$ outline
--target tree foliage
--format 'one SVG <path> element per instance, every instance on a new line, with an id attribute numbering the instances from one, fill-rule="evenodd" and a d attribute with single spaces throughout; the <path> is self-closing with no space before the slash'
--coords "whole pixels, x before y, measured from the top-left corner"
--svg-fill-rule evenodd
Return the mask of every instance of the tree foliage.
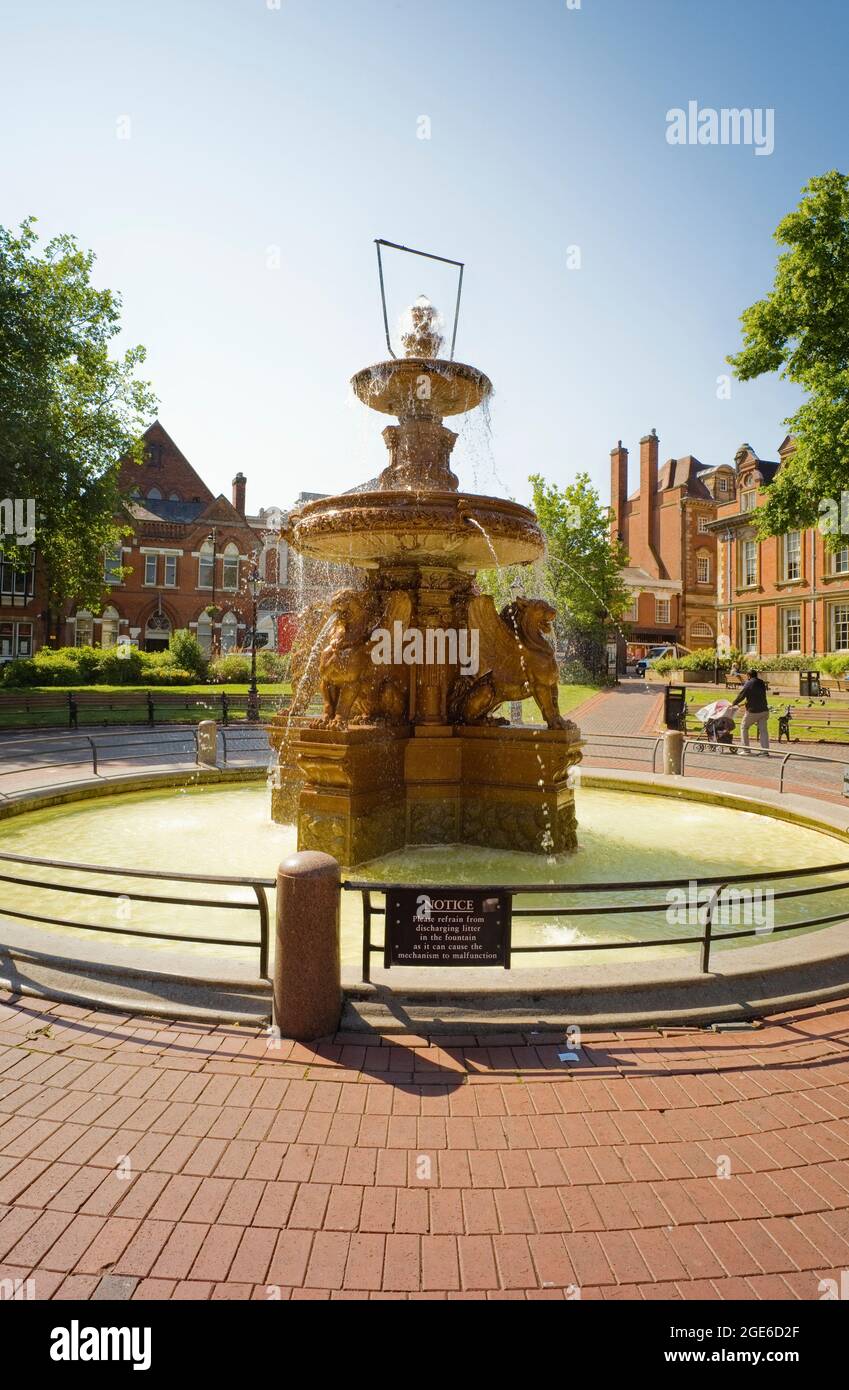
<path id="1" fill-rule="evenodd" d="M 621 570 L 629 561 L 621 543 L 611 539 L 609 508 L 603 505 L 587 473 L 581 473 L 562 490 L 539 475 L 532 475 L 533 505 L 546 541 L 544 568 L 548 591 L 562 624 L 586 635 L 600 635 L 612 624 L 617 627 L 631 605 L 633 596 L 622 579 Z"/>
<path id="2" fill-rule="evenodd" d="M 743 348 L 727 360 L 743 382 L 773 371 L 803 388 L 807 398 L 798 411 L 785 422 L 797 445 L 767 490 L 767 501 L 754 518 L 762 534 L 780 535 L 791 528 L 815 525 L 827 500 L 838 501 L 849 485 L 849 177 L 834 170 L 814 178 L 805 186 L 799 206 L 781 221 L 774 235 L 779 245 L 788 248 L 779 255 L 772 291 L 742 313 Z"/>
<path id="3" fill-rule="evenodd" d="M 139 345 L 112 357 L 109 346 L 120 330 L 120 296 L 91 284 L 94 254 L 80 249 L 72 235 L 60 235 L 40 249 L 32 218 L 16 233 L 0 226 L 0 498 L 34 500 L 35 542 L 47 573 L 51 603 L 72 597 L 97 611 L 103 595 L 103 550 L 116 545 L 125 527 L 114 521 L 122 506 L 117 479 L 122 455 L 141 460 L 141 432 L 157 405 L 148 385 L 134 375 L 146 353 Z M 28 561 L 14 535 L 4 535 L 0 544 L 8 559 Z"/>

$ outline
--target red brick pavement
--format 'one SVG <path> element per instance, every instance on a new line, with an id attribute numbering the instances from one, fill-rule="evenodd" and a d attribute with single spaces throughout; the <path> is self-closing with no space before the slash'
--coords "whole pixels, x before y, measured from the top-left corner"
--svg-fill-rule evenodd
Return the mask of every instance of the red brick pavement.
<path id="1" fill-rule="evenodd" d="M 674 1298 L 819 1299 L 821 1282 L 849 1266 L 849 1004 L 811 1009 L 742 1034 L 676 1030 L 587 1034 L 577 1064 L 558 1060 L 564 1045 L 550 1034 L 421 1038 L 405 1035 L 340 1035 L 313 1048 L 285 1042 L 276 1049 L 255 1029 L 165 1023 L 4 996 L 0 998 L 0 1279 L 34 1280 L 35 1298 L 230 1299 L 457 1299 Z"/>

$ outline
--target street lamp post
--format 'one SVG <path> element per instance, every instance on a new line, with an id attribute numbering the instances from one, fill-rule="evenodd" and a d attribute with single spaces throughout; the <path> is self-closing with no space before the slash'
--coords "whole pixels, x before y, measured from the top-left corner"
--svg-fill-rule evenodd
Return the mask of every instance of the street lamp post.
<path id="1" fill-rule="evenodd" d="M 259 697 L 256 679 L 256 659 L 257 651 L 256 634 L 258 594 L 260 585 L 259 569 L 256 555 L 253 555 L 248 580 L 248 587 L 251 597 L 251 677 L 247 703 L 246 716 L 248 721 L 257 722 L 260 716 L 259 705 Z"/>
<path id="2" fill-rule="evenodd" d="M 214 658 L 217 653 L 215 631 L 215 612 L 216 606 L 215 602 L 216 582 L 216 551 L 217 529 L 214 525 L 206 540 L 212 544 L 212 592 L 210 608 L 211 629 L 210 636 L 210 654 Z"/>

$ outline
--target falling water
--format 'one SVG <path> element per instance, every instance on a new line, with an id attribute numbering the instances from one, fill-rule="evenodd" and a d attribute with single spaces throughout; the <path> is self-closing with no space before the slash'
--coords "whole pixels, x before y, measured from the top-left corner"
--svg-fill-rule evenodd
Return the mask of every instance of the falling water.
<path id="1" fill-rule="evenodd" d="M 541 841 L 541 849 L 546 854 L 549 865 L 554 864 L 554 838 L 549 804 L 547 800 L 542 801 L 545 828 Z M 493 560 L 495 568 L 499 568 L 499 562 L 491 539 L 485 527 L 475 517 L 468 515 L 465 519 L 480 531 L 484 538 Z M 532 729 L 533 747 L 540 774 L 538 784 L 542 789 L 545 784 L 545 766 L 537 745 L 538 730 Z M 530 683 L 523 645 L 516 631 L 519 655 L 526 686 L 530 691 Z"/>

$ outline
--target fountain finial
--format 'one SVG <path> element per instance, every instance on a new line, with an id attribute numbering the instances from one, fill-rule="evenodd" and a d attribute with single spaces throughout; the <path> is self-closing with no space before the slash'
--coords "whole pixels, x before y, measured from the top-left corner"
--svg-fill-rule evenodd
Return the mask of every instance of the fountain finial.
<path id="1" fill-rule="evenodd" d="M 443 337 L 439 330 L 439 314 L 435 307 L 426 296 L 421 295 L 407 311 L 412 321 L 412 329 L 401 336 L 406 357 L 432 359 L 438 358 L 443 344 Z"/>

